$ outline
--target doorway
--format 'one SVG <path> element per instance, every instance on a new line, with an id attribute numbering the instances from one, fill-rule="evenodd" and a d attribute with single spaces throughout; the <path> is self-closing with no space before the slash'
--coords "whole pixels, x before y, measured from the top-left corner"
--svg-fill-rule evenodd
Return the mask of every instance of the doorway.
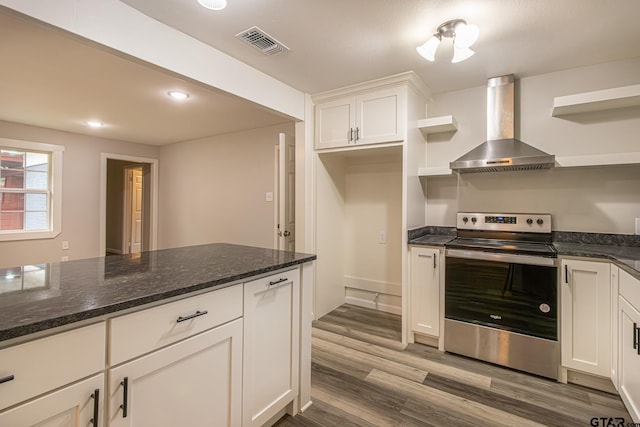
<path id="1" fill-rule="evenodd" d="M 145 251 L 157 249 L 157 159 L 149 159 L 126 156 L 103 154 L 101 185 L 101 201 L 103 205 L 101 211 L 101 227 L 100 250 L 101 256 L 121 254 L 135 254 Z"/>

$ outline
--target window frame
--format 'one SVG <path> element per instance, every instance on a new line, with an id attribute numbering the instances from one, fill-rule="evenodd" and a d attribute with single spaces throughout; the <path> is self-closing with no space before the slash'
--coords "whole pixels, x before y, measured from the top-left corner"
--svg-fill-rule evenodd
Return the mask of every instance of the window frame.
<path id="1" fill-rule="evenodd" d="M 50 198 L 48 211 L 49 217 L 49 230 L 12 230 L 0 231 L 0 242 L 7 241 L 46 239 L 54 238 L 61 233 L 62 213 L 62 159 L 64 150 L 64 146 L 29 141 L 0 138 L 0 148 L 9 149 L 16 149 L 34 152 L 43 152 L 50 154 L 49 177 L 50 191 L 49 189 Z"/>

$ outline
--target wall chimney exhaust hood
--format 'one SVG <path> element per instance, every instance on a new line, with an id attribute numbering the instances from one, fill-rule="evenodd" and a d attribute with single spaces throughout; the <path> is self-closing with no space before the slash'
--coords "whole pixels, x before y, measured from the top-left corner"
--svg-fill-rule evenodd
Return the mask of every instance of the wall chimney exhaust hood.
<path id="1" fill-rule="evenodd" d="M 514 138 L 514 103 L 515 95 L 513 74 L 489 79 L 487 87 L 487 141 L 478 146 L 450 164 L 451 169 L 460 173 L 547 169 L 555 166 L 555 156 L 551 155 Z"/>

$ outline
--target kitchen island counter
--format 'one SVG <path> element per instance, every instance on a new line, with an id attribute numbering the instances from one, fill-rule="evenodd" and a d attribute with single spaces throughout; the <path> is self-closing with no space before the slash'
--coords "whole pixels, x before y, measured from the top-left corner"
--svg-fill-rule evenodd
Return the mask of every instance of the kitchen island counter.
<path id="1" fill-rule="evenodd" d="M 120 255 L 58 263 L 31 265 L 0 270 L 0 342 L 50 329 L 103 316 L 199 291 L 219 289 L 239 283 L 245 279 L 315 260 L 315 255 L 221 243 L 145 252 L 132 255 Z"/>

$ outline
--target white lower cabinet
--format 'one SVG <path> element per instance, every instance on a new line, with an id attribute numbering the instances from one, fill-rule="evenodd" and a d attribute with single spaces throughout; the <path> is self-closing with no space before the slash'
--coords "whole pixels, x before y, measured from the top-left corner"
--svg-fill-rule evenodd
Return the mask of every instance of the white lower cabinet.
<path id="1" fill-rule="evenodd" d="M 244 284 L 244 346 L 243 369 L 243 426 L 261 426 L 292 402 L 298 393 L 298 385 L 299 311 L 299 270 L 296 269 L 249 282 Z"/>
<path id="2" fill-rule="evenodd" d="M 611 285 L 610 264 L 605 262 L 597 262 L 568 259 L 562 259 L 561 312 L 561 341 L 562 365 L 567 368 L 604 377 L 610 377 L 611 373 Z"/>
<path id="3" fill-rule="evenodd" d="M 618 322 L 618 390 L 623 401 L 634 422 L 640 423 L 640 282 L 621 270 L 619 277 Z"/>
<path id="4" fill-rule="evenodd" d="M 104 379 L 104 375 L 100 374 L 90 378 L 50 393 L 9 410 L 0 413 L 0 426 L 15 427 L 83 427 L 92 426 L 97 427 L 102 426 Z"/>
<path id="5" fill-rule="evenodd" d="M 410 258 L 410 272 L 411 308 L 410 318 L 411 330 L 417 333 L 424 334 L 435 337 L 439 337 L 440 312 L 439 308 L 440 286 L 439 274 L 440 270 L 440 252 L 438 248 L 418 247 L 412 247 Z"/>
<path id="6" fill-rule="evenodd" d="M 242 319 L 238 319 L 114 368 L 109 371 L 108 385 L 109 389 L 108 422 L 111 427 L 130 426 L 144 427 L 207 426 L 241 426 L 242 370 Z"/>

